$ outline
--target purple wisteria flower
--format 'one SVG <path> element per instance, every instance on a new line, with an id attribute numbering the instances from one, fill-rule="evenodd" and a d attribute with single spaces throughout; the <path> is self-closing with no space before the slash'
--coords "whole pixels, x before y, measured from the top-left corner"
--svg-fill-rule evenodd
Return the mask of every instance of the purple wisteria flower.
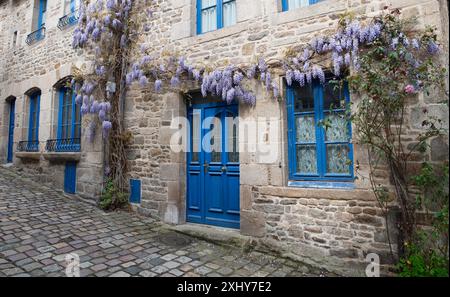
<path id="1" fill-rule="evenodd" d="M 439 52 L 439 46 L 432 40 L 431 39 L 428 43 L 427 48 L 427 50 L 429 54 L 434 55 Z"/>
<path id="2" fill-rule="evenodd" d="M 156 92 L 160 92 L 162 88 L 162 81 L 158 79 L 159 80 L 156 80 L 154 84 L 155 90 Z"/>

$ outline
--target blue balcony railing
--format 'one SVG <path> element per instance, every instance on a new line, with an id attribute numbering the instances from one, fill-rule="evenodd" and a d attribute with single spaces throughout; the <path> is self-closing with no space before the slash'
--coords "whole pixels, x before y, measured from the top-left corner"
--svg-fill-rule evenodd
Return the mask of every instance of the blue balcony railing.
<path id="1" fill-rule="evenodd" d="M 46 151 L 51 152 L 78 152 L 80 151 L 80 147 L 81 139 L 79 138 L 69 138 L 67 139 L 53 139 L 47 140 L 46 147 Z"/>
<path id="2" fill-rule="evenodd" d="M 20 141 L 17 146 L 17 151 L 22 152 L 38 152 L 39 150 L 39 141 Z"/>
<path id="3" fill-rule="evenodd" d="M 77 22 L 79 18 L 79 14 L 77 10 L 76 11 L 68 13 L 68 14 L 64 16 L 59 19 L 57 27 L 61 30 L 65 29 L 65 28 L 77 23 Z"/>
<path id="4" fill-rule="evenodd" d="M 41 28 L 29 34 L 26 39 L 26 43 L 29 45 L 30 45 L 38 41 L 43 39 L 45 36 L 45 27 L 41 27 Z"/>

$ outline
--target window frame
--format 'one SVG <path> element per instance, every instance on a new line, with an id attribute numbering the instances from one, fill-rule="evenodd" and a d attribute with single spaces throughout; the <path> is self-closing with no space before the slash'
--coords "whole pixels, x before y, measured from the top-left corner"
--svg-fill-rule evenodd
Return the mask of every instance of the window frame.
<path id="1" fill-rule="evenodd" d="M 77 138 L 81 138 L 81 111 L 75 101 L 76 93 L 70 88 L 65 86 L 59 87 L 59 98 L 58 119 L 57 138 L 59 141 L 63 140 L 67 140 Z M 64 106 L 71 106 L 71 118 L 70 122 L 67 118 L 64 118 Z M 65 104 L 64 100 L 66 93 L 69 89 L 71 92 L 71 104 Z M 63 137 L 62 132 L 63 134 L 63 126 L 66 126 L 67 132 L 70 127 L 70 137 Z M 80 149 L 80 144 L 70 144 L 72 148 L 74 145 L 76 149 Z M 76 128 L 78 131 L 79 137 L 75 137 Z M 77 110 L 78 108 L 79 118 L 78 116 L 79 121 L 77 121 Z M 60 143 L 57 145 L 65 145 Z"/>
<path id="2" fill-rule="evenodd" d="M 223 8 L 224 4 L 235 1 L 236 3 L 236 10 L 237 10 L 237 0 L 216 0 L 216 4 L 205 8 L 202 7 L 202 0 L 197 0 L 196 4 L 197 6 L 197 34 L 199 35 L 218 30 L 224 28 L 223 23 Z M 216 29 L 214 30 L 209 31 L 205 32 L 202 32 L 202 12 L 205 10 L 212 8 L 212 7 L 216 7 Z M 237 15 L 237 11 L 236 11 L 236 15 Z M 237 19 L 236 22 L 237 24 Z"/>
<path id="3" fill-rule="evenodd" d="M 34 93 L 29 96 L 29 118 L 28 129 L 29 127 L 28 136 L 28 141 L 31 142 L 35 142 L 35 141 L 39 142 L 39 126 L 40 104 L 40 100 L 41 94 L 39 91 Z"/>
<path id="4" fill-rule="evenodd" d="M 294 104 L 295 102 L 295 90 L 300 87 L 297 82 L 291 86 L 287 86 L 286 91 L 287 102 L 288 142 L 288 158 L 289 180 L 294 181 L 341 182 L 350 182 L 354 181 L 354 161 L 352 137 L 352 126 L 351 122 L 347 122 L 348 142 L 330 141 L 325 141 L 325 131 L 323 127 L 318 125 L 319 121 L 323 120 L 326 114 L 332 112 L 345 112 L 345 109 L 332 109 L 332 111 L 324 109 L 324 86 L 319 81 L 314 80 L 312 84 L 314 100 L 314 111 L 310 113 L 314 114 L 315 131 L 316 135 L 315 143 L 316 149 L 317 174 L 303 174 L 297 171 L 297 141 L 296 124 L 295 120 L 297 115 L 303 112 L 295 112 Z M 349 174 L 327 173 L 326 144 L 340 144 L 340 143 L 348 145 L 349 150 L 348 154 L 350 162 L 349 167 Z M 349 106 L 350 100 L 350 95 L 347 81 L 345 82 L 343 91 L 345 99 L 346 106 Z"/>
<path id="5" fill-rule="evenodd" d="M 293 10 L 291 9 L 289 9 L 289 4 L 288 0 L 282 0 L 282 9 L 283 13 L 285 11 Z M 309 6 L 317 3 L 323 0 L 309 0 Z"/>

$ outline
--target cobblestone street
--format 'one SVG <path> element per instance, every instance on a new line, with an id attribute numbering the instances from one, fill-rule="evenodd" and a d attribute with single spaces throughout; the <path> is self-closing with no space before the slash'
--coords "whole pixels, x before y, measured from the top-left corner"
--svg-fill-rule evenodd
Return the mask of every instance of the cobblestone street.
<path id="1" fill-rule="evenodd" d="M 151 219 L 138 216 L 134 213 L 122 212 L 106 213 L 95 207 L 74 197 L 69 197 L 58 191 L 37 184 L 26 178 L 21 177 L 9 169 L 0 167 L 0 276 L 65 276 L 66 266 L 65 255 L 73 252 L 80 256 L 80 276 L 262 276 L 313 276 L 321 274 L 295 262 L 256 252 L 245 253 L 239 248 L 233 248 L 209 243 L 183 235 L 176 237 L 165 226 Z M 166 235 L 171 235 L 178 239 L 174 245 L 169 242 Z"/>

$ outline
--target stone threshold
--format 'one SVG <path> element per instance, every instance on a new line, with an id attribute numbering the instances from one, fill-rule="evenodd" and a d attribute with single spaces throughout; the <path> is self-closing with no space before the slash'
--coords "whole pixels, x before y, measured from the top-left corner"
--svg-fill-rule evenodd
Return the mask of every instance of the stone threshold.
<path id="1" fill-rule="evenodd" d="M 255 239 L 249 236 L 242 235 L 238 229 L 233 229 L 213 226 L 196 224 L 192 223 L 187 223 L 180 225 L 170 225 L 168 228 L 173 231 L 210 242 L 221 245 L 227 246 L 240 247 L 244 249 L 249 249 L 256 244 Z"/>
<path id="2" fill-rule="evenodd" d="M 179 225 L 168 225 L 164 224 L 166 229 L 215 244 L 227 247 L 241 248 L 244 253 L 255 251 L 255 252 L 271 256 L 296 262 L 306 267 L 311 271 L 317 271 L 320 275 L 339 276 L 338 272 L 333 272 L 306 262 L 296 257 L 277 248 L 270 247 L 263 243 L 265 239 L 251 237 L 251 236 L 242 235 L 238 229 L 233 229 L 214 226 L 190 223 Z"/>

